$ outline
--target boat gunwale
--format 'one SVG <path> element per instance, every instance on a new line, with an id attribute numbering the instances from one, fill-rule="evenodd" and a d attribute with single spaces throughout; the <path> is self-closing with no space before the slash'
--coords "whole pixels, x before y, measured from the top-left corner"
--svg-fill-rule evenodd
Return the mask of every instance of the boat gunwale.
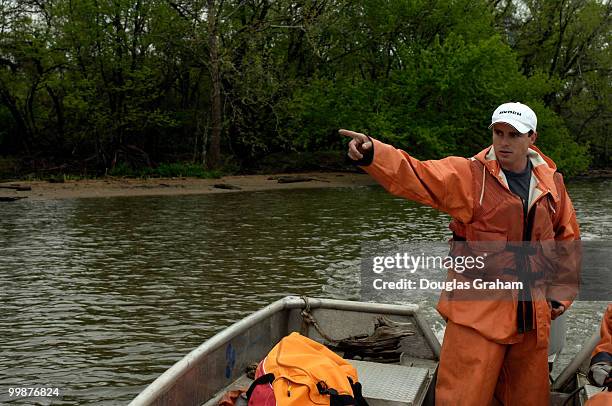
<path id="1" fill-rule="evenodd" d="M 251 327 L 277 313 L 282 311 L 303 308 L 307 305 L 304 297 L 287 296 L 272 303 L 225 328 L 211 337 L 194 349 L 164 372 L 151 383 L 130 402 L 128 406 L 143 406 L 152 404 L 205 357 L 232 339 L 245 332 Z M 418 326 L 436 357 L 440 355 L 440 344 L 422 316 L 418 312 L 419 306 L 415 304 L 406 304 L 400 305 L 376 303 L 358 302 L 332 299 L 312 298 L 306 298 L 311 309 L 323 309 L 353 311 L 368 313 L 381 313 L 414 317 Z"/>

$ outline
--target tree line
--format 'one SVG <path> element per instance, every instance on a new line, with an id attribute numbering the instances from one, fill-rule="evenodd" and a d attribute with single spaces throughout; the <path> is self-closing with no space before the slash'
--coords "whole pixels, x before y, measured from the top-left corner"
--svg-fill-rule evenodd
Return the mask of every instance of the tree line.
<path id="1" fill-rule="evenodd" d="M 339 127 L 362 131 L 406 149 L 423 160 L 453 154 L 470 156 L 491 142 L 487 127 L 492 110 L 503 101 L 521 101 L 533 107 L 539 117 L 539 146 L 569 175 L 594 167 L 612 167 L 608 129 L 611 118 L 610 66 L 611 2 L 604 0 L 257 0 L 0 0 L 0 155 L 18 156 L 23 165 L 104 172 L 119 166 L 150 167 L 166 162 L 194 162 L 213 169 L 228 166 L 247 170 L 269 154 L 340 150 L 344 141 L 336 134 Z"/>

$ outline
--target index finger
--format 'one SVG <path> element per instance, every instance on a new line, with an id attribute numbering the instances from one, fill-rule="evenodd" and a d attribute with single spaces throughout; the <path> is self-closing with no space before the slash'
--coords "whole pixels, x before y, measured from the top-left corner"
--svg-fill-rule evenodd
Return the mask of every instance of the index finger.
<path id="1" fill-rule="evenodd" d="M 340 135 L 346 136 L 350 137 L 354 139 L 358 138 L 367 137 L 365 134 L 360 133 L 344 129 L 341 129 L 338 131 Z"/>

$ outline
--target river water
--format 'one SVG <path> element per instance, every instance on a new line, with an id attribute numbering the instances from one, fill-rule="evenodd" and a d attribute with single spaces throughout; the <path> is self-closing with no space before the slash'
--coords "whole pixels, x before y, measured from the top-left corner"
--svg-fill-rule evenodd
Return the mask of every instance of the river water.
<path id="1" fill-rule="evenodd" d="M 0 404 L 29 404 L 33 402 L 8 398 L 9 387 L 58 386 L 63 396 L 51 403 L 61 405 L 124 405 L 162 372 L 211 335 L 270 302 L 290 294 L 358 300 L 361 245 L 381 241 L 443 241 L 449 237 L 447 215 L 389 195 L 379 187 L 352 188 L 272 191 L 191 196 L 111 198 L 21 201 L 0 206 Z M 584 240 L 608 240 L 612 226 L 612 180 L 574 182 L 568 185 L 582 229 Z M 568 314 L 568 339 L 560 364 L 566 363 L 600 322 L 604 302 L 576 302 Z M 431 299 L 419 299 L 425 316 L 441 339 L 444 327 Z"/>

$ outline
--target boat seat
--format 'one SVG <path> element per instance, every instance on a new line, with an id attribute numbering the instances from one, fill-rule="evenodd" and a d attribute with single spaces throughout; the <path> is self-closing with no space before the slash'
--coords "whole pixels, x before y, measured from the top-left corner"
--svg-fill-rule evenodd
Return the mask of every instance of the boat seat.
<path id="1" fill-rule="evenodd" d="M 410 406 L 422 404 L 432 378 L 432 374 L 429 368 L 425 367 L 419 367 L 391 364 L 384 364 L 371 362 L 352 360 L 348 360 L 357 370 L 358 376 L 363 388 L 362 392 L 364 397 L 368 402 L 369 406 Z"/>

